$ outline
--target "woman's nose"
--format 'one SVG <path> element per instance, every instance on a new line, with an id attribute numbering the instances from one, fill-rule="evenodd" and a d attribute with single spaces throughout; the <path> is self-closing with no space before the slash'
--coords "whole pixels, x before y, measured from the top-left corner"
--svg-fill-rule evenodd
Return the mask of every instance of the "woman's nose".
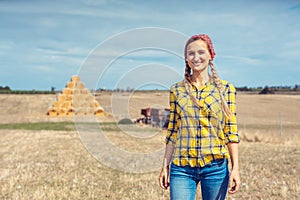
<path id="1" fill-rule="evenodd" d="M 197 61 L 200 57 L 201 56 L 197 53 L 195 53 L 194 57 L 194 61 L 195 59 Z"/>

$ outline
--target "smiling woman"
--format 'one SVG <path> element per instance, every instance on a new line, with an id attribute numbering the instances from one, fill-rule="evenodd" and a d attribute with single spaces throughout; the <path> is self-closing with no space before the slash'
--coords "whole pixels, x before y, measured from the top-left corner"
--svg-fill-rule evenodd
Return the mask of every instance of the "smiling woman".
<path id="1" fill-rule="evenodd" d="M 215 52 L 211 41 L 208 35 L 200 34 L 191 37 L 187 42 L 185 48 L 185 58 L 186 64 L 184 80 L 171 86 L 170 93 L 170 116 L 168 128 L 165 141 L 166 147 L 163 165 L 160 175 L 159 180 L 161 188 L 166 189 L 170 186 L 170 193 L 171 199 L 195 199 L 197 184 L 201 183 L 202 198 L 206 200 L 225 199 L 227 191 L 231 194 L 235 193 L 239 190 L 240 182 L 238 164 L 238 149 L 239 137 L 237 131 L 235 100 L 235 89 L 233 85 L 224 80 L 220 80 L 216 72 L 213 62 Z M 232 171 L 230 174 L 227 166 L 228 159 L 231 159 L 232 167 Z M 211 69 L 211 75 L 208 70 L 209 65 Z"/>

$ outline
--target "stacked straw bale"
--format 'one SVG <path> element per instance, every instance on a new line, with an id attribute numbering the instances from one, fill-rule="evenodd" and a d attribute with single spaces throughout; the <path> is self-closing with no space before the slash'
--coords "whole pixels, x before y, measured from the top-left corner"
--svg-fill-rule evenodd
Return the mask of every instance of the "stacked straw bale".
<path id="1" fill-rule="evenodd" d="M 66 83 L 66 88 L 63 89 L 61 94 L 58 95 L 57 99 L 52 106 L 48 110 L 47 115 L 52 116 L 64 116 L 85 115 L 93 115 L 100 116 L 104 115 L 104 110 L 95 98 L 87 88 L 86 88 L 84 83 L 80 81 L 80 77 L 75 75 L 71 77 L 71 82 Z"/>

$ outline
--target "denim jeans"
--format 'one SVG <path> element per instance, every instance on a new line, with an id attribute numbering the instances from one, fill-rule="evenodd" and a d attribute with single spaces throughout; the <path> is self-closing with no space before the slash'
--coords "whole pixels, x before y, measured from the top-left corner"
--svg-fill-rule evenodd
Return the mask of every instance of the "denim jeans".
<path id="1" fill-rule="evenodd" d="M 202 200 L 222 200 L 226 198 L 227 190 L 228 190 L 229 178 L 228 162 L 227 159 L 218 159 L 209 164 L 203 167 L 178 166 L 172 163 L 170 169 L 170 194 L 171 200 L 194 200 L 196 195 L 196 189 L 199 182 L 201 183 Z"/>

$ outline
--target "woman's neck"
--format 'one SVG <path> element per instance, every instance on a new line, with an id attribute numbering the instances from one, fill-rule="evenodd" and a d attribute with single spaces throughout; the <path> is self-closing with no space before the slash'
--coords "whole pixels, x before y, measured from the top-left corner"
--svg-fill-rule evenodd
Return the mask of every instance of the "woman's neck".
<path id="1" fill-rule="evenodd" d="M 210 76 L 207 70 L 200 72 L 195 71 L 194 73 L 194 70 L 192 76 L 191 74 L 191 79 L 193 83 L 194 84 L 196 84 L 194 85 L 198 87 L 198 88 L 203 86 L 204 85 L 210 80 Z"/>

